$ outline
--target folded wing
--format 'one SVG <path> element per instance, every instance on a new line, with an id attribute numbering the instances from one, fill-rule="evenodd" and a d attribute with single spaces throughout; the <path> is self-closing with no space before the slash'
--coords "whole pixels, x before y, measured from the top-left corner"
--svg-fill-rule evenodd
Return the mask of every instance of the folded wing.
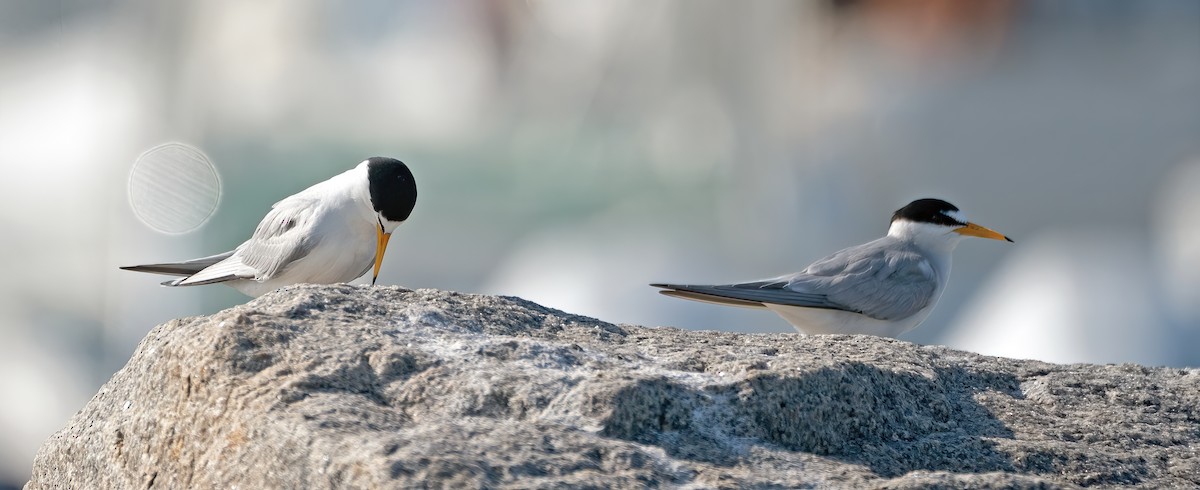
<path id="1" fill-rule="evenodd" d="M 180 279 L 164 282 L 168 286 L 190 286 L 210 284 L 242 279 L 267 280 L 282 272 L 291 264 L 307 255 L 316 244 L 317 239 L 311 237 L 307 231 L 312 225 L 319 202 L 315 199 L 296 195 L 276 203 L 256 228 L 252 237 L 233 251 L 184 262 L 121 267 L 126 270 L 185 276 Z"/>
<path id="2" fill-rule="evenodd" d="M 787 282 L 769 281 L 752 282 L 722 285 L 698 285 L 652 284 L 651 286 L 664 289 L 661 293 L 670 296 L 727 305 L 747 307 L 762 307 L 764 303 L 815 308 L 842 309 L 846 308 L 829 300 L 826 295 L 795 291 L 787 288 Z"/>
<path id="3" fill-rule="evenodd" d="M 243 265 L 255 271 L 255 279 L 263 281 L 271 279 L 281 273 L 294 263 L 308 255 L 316 246 L 320 239 L 318 235 L 310 232 L 315 224 L 315 219 L 320 203 L 318 199 L 298 194 L 275 204 L 272 209 L 257 227 L 251 239 L 241 245 L 234 256 Z"/>
<path id="4" fill-rule="evenodd" d="M 882 320 L 896 320 L 913 315 L 934 301 L 939 278 L 926 257 L 913 248 L 904 246 L 882 246 L 872 243 L 861 247 L 848 249 L 816 263 L 801 273 L 786 277 L 788 289 L 823 294 L 829 301 L 843 306 L 846 310 L 859 312 L 869 317 Z"/>
<path id="5" fill-rule="evenodd" d="M 651 284 L 662 289 L 661 294 L 688 299 L 735 306 L 760 307 L 766 304 L 839 310 L 858 313 L 880 320 L 891 320 L 907 318 L 929 305 L 937 292 L 938 278 L 929 261 L 915 249 L 902 245 L 874 242 L 846 249 L 815 263 L 802 272 L 769 280 L 721 285 Z"/>

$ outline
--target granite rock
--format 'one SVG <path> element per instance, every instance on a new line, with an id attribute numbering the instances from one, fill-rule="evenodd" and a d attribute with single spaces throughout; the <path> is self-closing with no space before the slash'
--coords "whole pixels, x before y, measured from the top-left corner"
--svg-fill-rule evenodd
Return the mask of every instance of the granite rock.
<path id="1" fill-rule="evenodd" d="M 150 331 L 128 363 L 38 452 L 28 488 L 373 488 L 441 487 L 604 488 L 659 487 L 722 488 L 945 488 L 1200 487 L 1200 371 L 1121 365 L 1059 365 L 993 357 L 875 337 L 705 332 L 611 324 L 546 308 L 522 299 L 383 287 L 305 285 L 286 288 L 214 315 L 174 320 Z"/>

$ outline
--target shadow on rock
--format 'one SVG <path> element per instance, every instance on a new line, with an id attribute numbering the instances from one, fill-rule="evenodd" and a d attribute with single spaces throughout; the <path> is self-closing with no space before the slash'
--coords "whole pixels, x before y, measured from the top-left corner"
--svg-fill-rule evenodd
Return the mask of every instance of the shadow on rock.
<path id="1" fill-rule="evenodd" d="M 794 377 L 766 375 L 753 378 L 737 385 L 738 416 L 749 422 L 748 434 L 790 449 L 830 456 L 870 467 L 876 474 L 891 477 L 917 470 L 963 472 L 1012 471 L 1013 465 L 1009 456 L 994 449 L 995 445 L 984 437 L 1013 438 L 1013 433 L 972 397 L 975 392 L 993 390 L 1020 398 L 1019 383 L 1014 376 L 972 372 L 959 368 L 939 369 L 931 380 L 921 374 L 883 370 L 867 364 L 853 362 L 830 368 L 823 368 Z"/>
<path id="2" fill-rule="evenodd" d="M 787 376 L 768 372 L 733 384 L 701 390 L 664 379 L 641 380 L 617 392 L 612 399 L 611 415 L 604 420 L 603 435 L 662 447 L 670 455 L 724 466 L 736 464 L 749 445 L 764 444 L 831 457 L 867 467 L 880 476 L 891 477 L 918 470 L 961 472 L 1014 471 L 1012 459 L 985 438 L 1013 438 L 1013 433 L 973 398 L 974 393 L 990 390 L 1020 399 L 1019 383 L 1014 376 L 955 368 L 938 369 L 932 378 L 917 373 L 888 371 L 864 363 L 852 362 Z"/>
<path id="3" fill-rule="evenodd" d="M 601 435 L 662 447 L 672 457 L 701 461 L 724 466 L 736 465 L 745 448 L 727 443 L 723 428 L 728 422 L 728 404 L 716 402 L 712 395 L 664 378 L 639 380 L 615 392 L 610 399 L 603 402 L 610 407 L 609 415 L 604 418 Z M 726 420 L 714 420 L 713 415 Z"/>

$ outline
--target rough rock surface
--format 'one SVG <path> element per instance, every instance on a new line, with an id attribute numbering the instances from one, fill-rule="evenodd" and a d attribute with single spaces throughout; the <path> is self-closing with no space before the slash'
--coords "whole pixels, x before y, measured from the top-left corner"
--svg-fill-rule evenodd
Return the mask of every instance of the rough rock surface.
<path id="1" fill-rule="evenodd" d="M 701 332 L 611 324 L 550 309 L 516 298 L 338 285 L 292 287 L 211 316 L 172 321 L 151 330 L 129 362 L 37 455 L 29 488 L 240 488 L 467 487 L 920 488 L 1200 487 L 1200 371 L 1133 366 L 1059 365 L 991 357 L 873 337 Z"/>

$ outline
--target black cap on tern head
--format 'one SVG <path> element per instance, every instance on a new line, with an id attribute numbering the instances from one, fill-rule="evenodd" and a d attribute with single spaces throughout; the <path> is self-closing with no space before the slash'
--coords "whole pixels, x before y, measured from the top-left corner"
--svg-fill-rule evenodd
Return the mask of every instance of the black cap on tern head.
<path id="1" fill-rule="evenodd" d="M 967 224 L 949 215 L 960 211 L 957 207 L 943 200 L 930 198 L 916 200 L 896 211 L 891 218 L 893 222 L 899 219 L 915 222 L 936 224 L 946 226 L 963 226 Z"/>
<path id="2" fill-rule="evenodd" d="M 372 157 L 367 160 L 367 167 L 370 199 L 374 210 L 382 215 L 384 219 L 397 222 L 406 220 L 414 208 L 417 195 L 415 180 L 408 167 L 400 161 L 392 158 L 382 157 Z"/>

